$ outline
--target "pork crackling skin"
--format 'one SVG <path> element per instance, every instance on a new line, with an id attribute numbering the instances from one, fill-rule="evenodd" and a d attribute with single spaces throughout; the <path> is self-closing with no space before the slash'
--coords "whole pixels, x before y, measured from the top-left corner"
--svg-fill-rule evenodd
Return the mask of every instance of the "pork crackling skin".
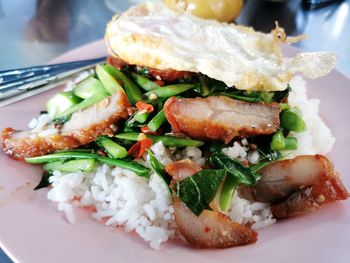
<path id="1" fill-rule="evenodd" d="M 272 134 L 277 131 L 280 125 L 280 107 L 278 103 L 252 103 L 240 101 L 223 96 L 210 96 L 206 98 L 180 98 L 172 97 L 167 100 L 164 106 L 164 111 L 167 119 L 171 125 L 174 133 L 182 133 L 192 138 L 204 140 L 217 140 L 222 141 L 227 144 L 235 137 L 241 137 Z"/>

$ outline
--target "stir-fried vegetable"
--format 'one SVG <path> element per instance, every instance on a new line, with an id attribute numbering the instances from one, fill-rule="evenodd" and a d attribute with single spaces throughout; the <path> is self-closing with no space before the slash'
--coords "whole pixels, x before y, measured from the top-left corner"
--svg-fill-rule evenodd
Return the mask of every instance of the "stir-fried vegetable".
<path id="1" fill-rule="evenodd" d="M 139 74 L 132 72 L 131 75 L 136 83 L 143 89 L 146 91 L 150 91 L 159 88 L 159 85 L 145 77 Z"/>
<path id="2" fill-rule="evenodd" d="M 117 79 L 122 82 L 125 91 L 128 97 L 131 104 L 135 105 L 137 102 L 142 100 L 142 94 L 140 90 L 137 85 L 130 80 L 125 74 L 114 67 L 110 65 L 105 65 L 104 68 L 107 72 Z"/>
<path id="3" fill-rule="evenodd" d="M 175 137 L 173 136 L 167 136 L 145 135 L 149 138 L 152 139 L 154 143 L 161 142 L 162 142 L 164 146 L 173 147 L 189 147 L 187 146 L 197 147 L 201 146 L 205 143 L 204 142 L 197 140 L 188 139 Z M 123 133 L 115 135 L 116 138 L 121 139 L 132 141 L 138 141 L 138 139 L 140 135 L 140 133 L 131 132 L 129 133 Z"/>
<path id="4" fill-rule="evenodd" d="M 261 102 L 261 100 L 257 98 L 245 96 L 238 95 L 233 93 L 223 92 L 217 92 L 212 95 L 222 96 L 225 96 L 235 99 L 247 102 L 253 102 L 253 103 L 257 102 Z"/>
<path id="5" fill-rule="evenodd" d="M 151 150 L 148 150 L 147 152 L 148 154 L 150 165 L 152 169 L 159 176 L 160 176 L 166 185 L 169 186 L 171 179 L 171 177 L 167 174 L 163 165 L 160 161 L 156 158 Z M 169 187 L 168 189 L 170 190 Z"/>
<path id="6" fill-rule="evenodd" d="M 226 174 L 226 170 L 221 169 L 219 170 L 203 170 L 199 172 L 176 183 L 173 189 L 175 190 L 176 194 L 180 199 L 195 215 L 199 216 L 204 209 L 210 209 L 209 204 L 213 200 L 222 181 Z"/>
<path id="7" fill-rule="evenodd" d="M 221 193 L 220 200 L 220 207 L 223 211 L 227 211 L 231 203 L 232 197 L 237 186 L 242 184 L 247 185 L 253 185 L 257 183 L 260 179 L 260 175 L 253 171 L 250 167 L 246 167 L 241 164 L 238 160 L 234 160 L 227 156 L 221 152 L 215 152 L 209 159 L 210 163 L 214 165 L 217 168 L 223 169 L 227 172 L 227 176 Z"/>
<path id="8" fill-rule="evenodd" d="M 118 159 L 123 158 L 125 158 L 128 154 L 127 150 L 123 147 L 116 143 L 111 139 L 105 136 L 103 136 L 98 138 L 97 138 L 96 142 L 99 146 L 103 148 L 109 157 Z"/>
<path id="9" fill-rule="evenodd" d="M 150 114 L 148 113 L 137 112 L 134 116 L 134 120 L 138 122 L 139 123 L 145 123 L 147 120 Z"/>
<path id="10" fill-rule="evenodd" d="M 178 95 L 188 90 L 195 88 L 195 85 L 191 84 L 179 84 L 175 85 L 171 85 L 162 87 L 155 89 L 152 90 L 144 94 L 148 97 L 152 94 L 154 94 L 159 98 L 167 98 Z"/>
<path id="11" fill-rule="evenodd" d="M 47 102 L 47 109 L 48 113 L 52 118 L 56 118 L 56 117 L 75 105 L 79 104 L 81 101 L 80 97 L 75 96 L 73 92 L 71 91 L 67 91 L 69 92 L 61 92 L 57 94 L 53 97 Z"/>
<path id="12" fill-rule="evenodd" d="M 229 174 L 228 173 L 225 180 L 221 191 L 219 203 L 221 209 L 225 212 L 230 208 L 232 202 L 232 198 L 236 189 L 239 184 L 239 180 L 235 177 Z"/>
<path id="13" fill-rule="evenodd" d="M 160 110 L 157 115 L 148 123 L 147 127 L 148 127 L 150 131 L 155 132 L 166 122 L 166 118 L 163 110 Z"/>
<path id="14" fill-rule="evenodd" d="M 206 76 L 204 75 L 199 75 L 200 88 L 201 96 L 204 97 L 208 96 L 210 93 L 210 88 L 209 88 L 207 83 L 206 82 Z"/>
<path id="15" fill-rule="evenodd" d="M 281 117 L 281 126 L 286 129 L 291 131 L 300 132 L 305 131 L 306 129 L 306 125 L 300 113 L 296 108 L 291 108 L 293 109 L 289 109 L 282 112 Z"/>
<path id="16" fill-rule="evenodd" d="M 102 156 L 98 154 L 86 152 L 72 151 L 66 151 L 64 152 L 59 152 L 47 155 L 30 158 L 25 158 L 26 162 L 33 164 L 42 164 L 61 161 L 70 160 L 91 159 L 95 159 L 98 161 L 109 165 L 116 166 L 135 172 L 138 176 L 148 177 L 149 175 L 150 169 L 134 161 L 118 159 L 114 159 Z"/>
<path id="17" fill-rule="evenodd" d="M 79 97 L 84 99 L 88 98 L 97 93 L 103 92 L 107 92 L 102 83 L 102 82 L 94 77 L 91 76 L 83 80 L 79 83 L 77 85 L 74 89 L 73 91 L 75 95 Z"/>
<path id="18" fill-rule="evenodd" d="M 274 150 L 284 150 L 285 148 L 285 139 L 282 130 L 279 130 L 278 132 L 273 135 L 271 143 L 271 149 Z"/>
<path id="19" fill-rule="evenodd" d="M 288 135 L 290 131 L 303 131 L 306 126 L 298 110 L 289 106 L 286 102 L 290 88 L 284 91 L 270 92 L 246 91 L 238 90 L 233 87 L 227 87 L 223 82 L 212 79 L 202 74 L 186 79 L 178 79 L 174 81 L 166 81 L 159 84 L 151 79 L 147 68 L 142 69 L 131 66 L 127 66 L 120 70 L 110 65 L 96 65 L 96 74 L 90 76 L 77 84 L 73 91 L 60 93 L 48 102 L 49 113 L 54 116 L 57 123 L 66 122 L 74 112 L 88 108 L 123 88 L 130 102 L 136 108 L 129 108 L 129 119 L 124 122 L 124 133 L 115 134 L 113 138 L 101 135 L 95 142 L 100 148 L 100 155 L 90 150 L 76 150 L 64 151 L 33 158 L 26 158 L 27 162 L 35 164 L 43 164 L 47 174 L 42 180 L 41 186 L 48 184 L 48 178 L 52 170 L 58 170 L 63 172 L 92 171 L 98 162 L 127 169 L 134 172 L 140 176 L 149 177 L 150 169 L 138 163 L 125 158 L 133 157 L 137 159 L 147 156 L 152 170 L 161 177 L 169 187 L 171 179 L 164 167 L 149 148 L 155 143 L 160 142 L 167 147 L 199 147 L 204 145 L 204 141 L 165 135 L 170 131 L 163 108 L 165 101 L 170 97 L 179 95 L 192 98 L 199 96 L 205 97 L 215 95 L 226 96 L 234 99 L 252 103 L 267 103 L 276 102 L 280 103 L 281 113 L 281 126 L 279 131 L 273 135 L 265 136 L 258 136 L 252 139 L 263 142 L 264 148 L 257 142 L 257 149 L 260 154 L 259 163 L 248 167 L 243 165 L 240 161 L 231 159 L 222 152 L 222 144 L 205 148 L 206 154 L 210 155 L 208 163 L 219 170 L 204 170 L 175 184 L 174 189 L 179 198 L 189 207 L 192 212 L 198 215 L 205 209 L 210 209 L 209 204 L 218 193 L 219 195 L 219 205 L 222 211 L 227 211 L 231 205 L 232 198 L 238 186 L 243 185 L 254 185 L 259 181 L 260 177 L 257 171 L 280 157 L 279 151 L 286 150 L 292 150 L 297 148 L 297 139 Z"/>
<path id="20" fill-rule="evenodd" d="M 95 159 L 84 159 L 80 160 L 60 161 L 55 162 L 51 162 L 44 165 L 44 170 L 49 171 L 53 171 L 57 170 L 63 172 L 76 172 L 80 171 L 85 172 L 89 172 L 93 170 L 95 168 L 96 164 Z"/>
<path id="21" fill-rule="evenodd" d="M 296 150 L 298 146 L 298 143 L 297 138 L 289 136 L 287 137 L 285 137 L 285 149 L 288 150 Z"/>
<path id="22" fill-rule="evenodd" d="M 109 94 L 113 94 L 118 90 L 122 89 L 122 87 L 114 77 L 101 65 L 97 65 L 96 68 L 96 73 L 99 79 L 102 83 L 103 84 L 105 89 L 107 90 Z"/>
<path id="23" fill-rule="evenodd" d="M 297 143 L 298 143 L 296 138 L 291 136 L 285 137 L 282 130 L 279 130 L 278 132 L 273 135 L 271 142 L 271 150 L 275 151 L 288 150 L 293 150 L 297 149 Z"/>
<path id="24" fill-rule="evenodd" d="M 77 104 L 69 108 L 56 116 L 56 118 L 61 118 L 69 115 L 80 110 L 83 110 L 90 107 L 95 104 L 96 104 L 109 96 L 109 94 L 105 92 L 99 92 L 101 93 L 97 93 Z"/>
<path id="25" fill-rule="evenodd" d="M 215 152 L 209 159 L 210 163 L 214 165 L 217 168 L 224 169 L 230 174 L 231 174 L 238 179 L 240 184 L 251 185 L 253 185 L 257 183 L 260 179 L 260 175 L 254 172 L 248 167 L 243 166 L 240 161 L 232 159 L 223 153 L 221 152 Z"/>

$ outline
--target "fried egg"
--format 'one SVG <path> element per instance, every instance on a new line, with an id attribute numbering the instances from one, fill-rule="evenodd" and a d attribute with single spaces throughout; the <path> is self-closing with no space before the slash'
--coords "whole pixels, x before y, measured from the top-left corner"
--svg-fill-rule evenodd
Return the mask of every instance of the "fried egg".
<path id="1" fill-rule="evenodd" d="M 243 90 L 274 91 L 284 90 L 294 74 L 301 73 L 310 78 L 316 78 L 326 75 L 335 67 L 336 57 L 335 53 L 327 52 L 299 53 L 295 57 L 289 58 L 283 57 L 281 50 L 282 42 L 288 43 L 296 41 L 300 38 L 286 38 L 283 29 L 278 27 L 269 34 L 257 32 L 250 28 L 232 24 L 221 23 L 213 20 L 207 20 L 196 17 L 188 13 L 179 13 L 170 9 L 160 1 L 154 1 L 135 6 L 119 16 L 115 16 L 107 26 L 106 35 L 106 42 L 111 54 L 119 57 L 129 63 L 163 70 L 170 69 L 200 73 L 204 74 L 214 79 L 222 81 L 228 86 Z"/>

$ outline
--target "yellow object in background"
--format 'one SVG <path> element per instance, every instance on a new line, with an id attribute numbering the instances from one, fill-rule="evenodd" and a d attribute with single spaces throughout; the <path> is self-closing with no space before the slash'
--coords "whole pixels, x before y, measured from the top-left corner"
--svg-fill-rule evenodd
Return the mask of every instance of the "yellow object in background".
<path id="1" fill-rule="evenodd" d="M 186 11 L 191 13 L 196 16 L 206 19 L 213 19 L 217 20 L 221 22 L 232 22 L 236 18 L 237 18 L 240 13 L 243 6 L 243 0 L 164 0 L 165 3 L 171 8 L 178 11 Z"/>

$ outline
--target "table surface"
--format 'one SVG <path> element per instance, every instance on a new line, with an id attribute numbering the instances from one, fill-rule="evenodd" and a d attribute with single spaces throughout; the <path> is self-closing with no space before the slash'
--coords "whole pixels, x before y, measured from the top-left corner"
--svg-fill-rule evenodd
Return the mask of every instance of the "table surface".
<path id="1" fill-rule="evenodd" d="M 72 1 L 66 0 L 42 0 L 10 1 L 0 0 L 0 32 L 1 36 L 0 47 L 0 70 L 44 64 L 67 51 L 96 40 L 103 38 L 105 26 L 113 14 L 124 10 L 138 0 L 121 1 L 111 0 L 76 0 Z M 247 0 L 237 23 L 252 26 L 257 30 L 268 32 L 274 28 L 274 21 L 278 21 L 280 26 L 284 27 L 288 35 L 296 35 L 303 34 L 307 35 L 308 39 L 294 46 L 306 51 L 336 51 L 338 58 L 337 68 L 350 78 L 350 38 L 350 0 L 338 2 L 316 10 L 311 10 L 304 8 L 300 0 L 294 0 L 278 2 L 270 1 Z M 0 263 L 11 262 L 0 249 Z"/>

